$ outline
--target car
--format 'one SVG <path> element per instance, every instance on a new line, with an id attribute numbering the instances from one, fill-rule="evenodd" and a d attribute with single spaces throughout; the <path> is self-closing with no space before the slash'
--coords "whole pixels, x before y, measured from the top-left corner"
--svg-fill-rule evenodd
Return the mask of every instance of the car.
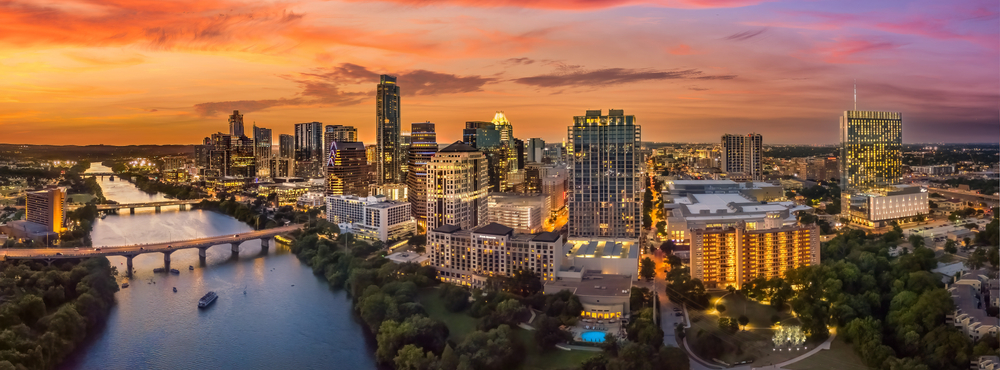
<path id="1" fill-rule="evenodd" d="M 58 252 L 56 254 L 57 256 L 61 256 L 63 254 Z"/>
<path id="2" fill-rule="evenodd" d="M 101 248 L 94 248 L 94 251 L 101 251 Z"/>
<path id="3" fill-rule="evenodd" d="M 675 316 L 679 317 L 683 316 L 683 314 L 679 312 L 677 312 L 676 314 L 675 312 Z"/>
<path id="4" fill-rule="evenodd" d="M 235 238 L 239 236 L 238 234 L 234 234 L 233 237 Z"/>
<path id="5" fill-rule="evenodd" d="M 77 248 L 74 248 L 74 251 L 79 251 L 79 247 L 75 247 Z"/>
<path id="6" fill-rule="evenodd" d="M 170 245 L 167 246 L 168 249 L 173 247 Z"/>

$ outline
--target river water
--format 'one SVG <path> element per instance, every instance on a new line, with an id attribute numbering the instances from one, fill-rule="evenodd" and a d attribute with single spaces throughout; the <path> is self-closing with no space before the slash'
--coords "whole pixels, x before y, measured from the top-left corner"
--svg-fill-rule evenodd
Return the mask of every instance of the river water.
<path id="1" fill-rule="evenodd" d="M 242 243 L 239 255 L 233 255 L 228 244 L 208 248 L 206 261 L 200 262 L 197 249 L 178 250 L 171 255 L 171 267 L 181 271 L 180 275 L 153 273 L 153 269 L 164 265 L 162 253 L 139 254 L 133 261 L 136 273 L 130 278 L 124 276 L 125 257 L 110 257 L 111 264 L 120 268 L 119 284 L 127 281 L 131 286 L 118 292 L 106 326 L 62 364 L 61 369 L 374 369 L 374 344 L 365 337 L 362 327 L 352 314 L 350 298 L 342 291 L 334 291 L 284 247 L 272 240 L 268 251 L 262 253 L 258 240 Z M 95 247 L 141 243 L 150 243 L 249 232 L 250 227 L 227 215 L 201 210 L 180 211 L 175 207 L 164 207 L 161 213 L 139 208 L 133 216 L 126 211 L 96 221 L 92 235 Z M 147 195 L 127 182 L 105 178 L 100 181 L 105 197 L 122 203 L 165 199 L 160 195 Z M 218 292 L 219 299 L 207 309 L 197 309 L 197 300 L 208 291 Z M 93 164 L 89 171 L 111 172 L 105 166 Z"/>

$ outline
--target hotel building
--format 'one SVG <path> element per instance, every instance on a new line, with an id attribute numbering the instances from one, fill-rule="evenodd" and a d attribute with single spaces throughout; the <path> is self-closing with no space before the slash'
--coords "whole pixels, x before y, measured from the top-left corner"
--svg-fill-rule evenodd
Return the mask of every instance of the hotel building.
<path id="1" fill-rule="evenodd" d="M 892 185 L 866 191 L 858 191 L 842 194 L 842 213 L 851 223 L 863 226 L 875 228 L 889 226 L 893 220 L 906 219 L 928 214 L 930 210 L 928 192 L 921 187 L 914 185 Z"/>
<path id="2" fill-rule="evenodd" d="M 454 225 L 461 228 L 470 229 L 486 224 L 488 218 L 487 207 L 487 196 L 489 187 L 486 157 L 481 151 L 461 142 L 456 142 L 435 154 L 427 165 L 427 229 L 433 229 L 443 225 Z"/>
<path id="3" fill-rule="evenodd" d="M 463 229 L 454 225 L 444 225 L 429 229 L 427 237 L 427 250 L 431 265 L 437 269 L 439 280 L 465 286 L 483 287 L 489 277 L 499 276 L 508 277 L 519 271 L 533 271 L 543 282 L 554 281 L 559 267 L 563 242 L 561 235 L 553 232 L 547 232 L 534 235 L 514 233 L 514 229 L 495 223 L 490 224 L 474 229 Z"/>
<path id="4" fill-rule="evenodd" d="M 29 192 L 26 195 L 26 221 L 44 226 L 44 230 L 59 233 L 64 229 L 67 207 L 66 192 L 64 188 L 52 188 L 41 191 Z"/>
<path id="5" fill-rule="evenodd" d="M 878 188 L 901 183 L 902 120 L 900 112 L 846 111 L 840 118 L 841 138 L 841 187 L 845 190 Z"/>
<path id="6" fill-rule="evenodd" d="M 488 222 L 497 223 L 511 227 L 518 233 L 532 234 L 543 231 L 543 224 L 550 214 L 550 203 L 549 196 L 544 194 L 530 195 L 511 193 L 490 193 L 488 205 Z"/>
<path id="7" fill-rule="evenodd" d="M 383 197 L 376 196 L 360 197 L 345 195 L 337 195 L 326 197 L 327 211 L 327 220 L 340 226 L 343 232 L 351 232 L 362 239 L 381 241 L 385 243 L 404 239 L 415 234 L 416 230 L 416 225 L 411 213 L 409 202 L 388 201 Z"/>

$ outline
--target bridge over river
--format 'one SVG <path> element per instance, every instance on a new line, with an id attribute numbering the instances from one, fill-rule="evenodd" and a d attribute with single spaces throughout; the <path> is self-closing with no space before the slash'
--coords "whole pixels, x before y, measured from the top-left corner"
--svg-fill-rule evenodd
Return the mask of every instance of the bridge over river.
<path id="1" fill-rule="evenodd" d="M 178 205 L 182 211 L 189 205 L 200 203 L 204 199 L 191 199 L 187 200 L 171 200 L 147 202 L 108 204 L 96 204 L 97 211 L 113 211 L 128 208 L 133 215 L 136 208 L 155 208 L 156 212 L 159 212 L 163 206 L 171 206 Z M 78 208 L 83 206 L 81 205 L 74 205 L 70 208 Z"/>
<path id="2" fill-rule="evenodd" d="M 268 248 L 270 238 L 285 233 L 300 229 L 304 225 L 298 224 L 242 233 L 238 234 L 169 242 L 111 247 L 20 249 L 5 249 L 2 253 L 3 259 L 30 259 L 43 260 L 50 263 L 57 259 L 67 259 L 84 258 L 98 256 L 123 256 L 127 258 L 127 269 L 129 276 L 132 271 L 132 259 L 139 254 L 150 253 L 163 253 L 165 266 L 169 269 L 170 256 L 173 252 L 182 249 L 199 248 L 199 257 L 205 258 L 207 248 L 217 245 L 229 244 L 234 253 L 238 253 L 240 244 L 248 240 L 260 239 L 262 248 Z"/>

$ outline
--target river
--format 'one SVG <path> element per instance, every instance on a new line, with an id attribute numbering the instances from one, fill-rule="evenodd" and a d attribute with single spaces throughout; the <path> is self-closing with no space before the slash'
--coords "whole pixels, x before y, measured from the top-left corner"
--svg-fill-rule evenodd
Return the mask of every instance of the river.
<path id="1" fill-rule="evenodd" d="M 128 282 L 131 286 L 118 292 L 106 325 L 63 363 L 63 369 L 374 369 L 374 347 L 352 313 L 350 298 L 342 291 L 334 291 L 284 247 L 272 241 L 270 250 L 262 254 L 259 241 L 244 242 L 238 255 L 233 255 L 227 244 L 209 248 L 204 264 L 199 259 L 197 249 L 180 250 L 171 254 L 171 267 L 181 270 L 180 275 L 156 274 L 152 270 L 163 265 L 163 255 L 158 253 L 143 254 L 134 258 L 135 275 L 130 278 L 124 276 L 125 257 L 110 257 L 110 262 L 120 270 L 119 283 Z M 227 215 L 201 210 L 180 211 L 175 207 L 164 207 L 161 213 L 139 208 L 133 216 L 126 211 L 96 221 L 92 234 L 94 246 L 102 246 L 159 242 L 249 232 L 250 227 Z M 106 198 L 122 203 L 165 199 L 162 195 L 148 195 L 127 182 L 105 178 L 99 181 Z M 196 303 L 208 291 L 216 291 L 220 298 L 208 309 L 198 309 Z M 106 166 L 91 164 L 90 172 L 111 172 Z"/>

